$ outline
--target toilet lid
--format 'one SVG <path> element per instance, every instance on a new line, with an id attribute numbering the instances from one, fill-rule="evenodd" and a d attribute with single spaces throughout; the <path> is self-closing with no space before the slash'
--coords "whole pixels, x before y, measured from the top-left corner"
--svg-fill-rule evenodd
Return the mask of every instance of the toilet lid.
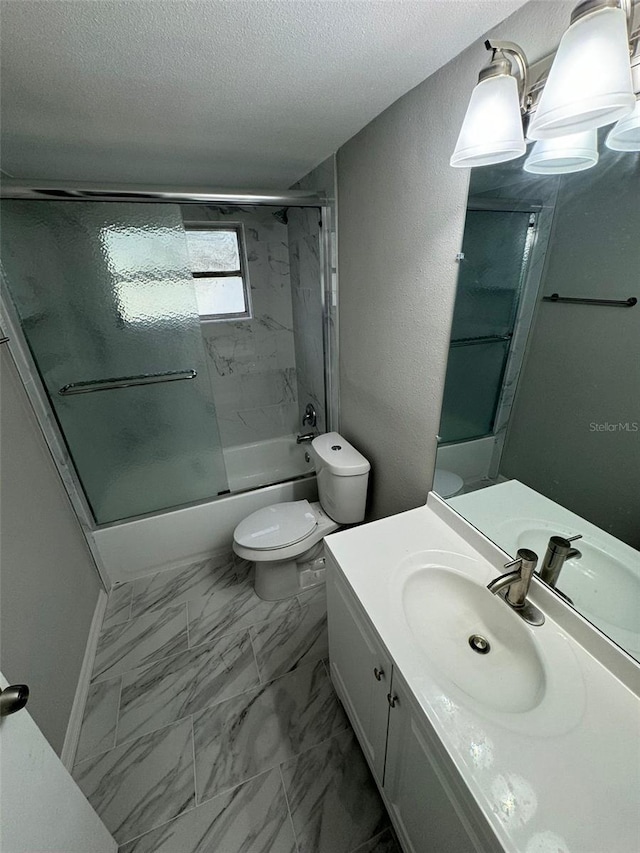
<path id="1" fill-rule="evenodd" d="M 436 469 L 434 478 L 433 491 L 444 498 L 452 497 L 460 491 L 464 483 L 463 479 L 458 475 L 445 469 Z"/>
<path id="2" fill-rule="evenodd" d="M 238 525 L 234 533 L 234 540 L 239 545 L 256 550 L 264 550 L 283 547 L 296 543 L 305 538 L 317 525 L 317 520 L 308 500 L 279 503 L 259 510 L 251 514 Z"/>

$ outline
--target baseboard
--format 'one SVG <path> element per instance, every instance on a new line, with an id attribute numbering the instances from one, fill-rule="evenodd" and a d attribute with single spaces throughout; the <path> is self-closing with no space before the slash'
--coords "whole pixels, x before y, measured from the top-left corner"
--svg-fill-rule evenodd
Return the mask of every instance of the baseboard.
<path id="1" fill-rule="evenodd" d="M 88 695 L 96 650 L 108 598 L 107 593 L 100 589 L 89 633 L 84 656 L 60 758 L 64 766 L 71 772 L 74 763 L 81 730 L 85 707 Z"/>

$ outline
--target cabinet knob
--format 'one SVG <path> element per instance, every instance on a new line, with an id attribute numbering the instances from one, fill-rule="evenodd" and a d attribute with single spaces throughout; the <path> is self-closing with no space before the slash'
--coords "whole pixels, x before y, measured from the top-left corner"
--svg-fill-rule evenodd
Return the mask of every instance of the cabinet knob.
<path id="1" fill-rule="evenodd" d="M 374 667 L 374 675 L 377 681 L 381 681 L 384 676 L 384 671 L 381 667 L 379 670 L 377 667 Z"/>
<path id="2" fill-rule="evenodd" d="M 397 703 L 398 703 L 398 696 L 395 694 L 388 693 L 390 694 L 387 694 L 387 699 L 388 703 L 391 708 L 395 708 Z"/>

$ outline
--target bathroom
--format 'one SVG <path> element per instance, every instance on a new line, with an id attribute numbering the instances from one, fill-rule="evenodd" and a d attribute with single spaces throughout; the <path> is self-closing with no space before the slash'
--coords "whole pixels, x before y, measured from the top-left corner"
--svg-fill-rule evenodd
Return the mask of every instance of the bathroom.
<path id="1" fill-rule="evenodd" d="M 440 421 L 469 197 L 495 198 L 494 188 L 476 186 L 481 171 L 450 168 L 449 161 L 485 55 L 486 36 L 521 43 L 532 65 L 557 48 L 575 3 L 373 3 L 158 3 L 155 17 L 146 3 L 4 2 L 3 126 L 3 268 L 9 297 L 2 304 L 3 430 L 2 673 L 10 682 L 29 682 L 31 717 L 60 759 L 57 806 L 41 793 L 42 808 L 67 809 L 81 788 L 102 821 L 89 842 L 66 836 L 57 849 L 148 850 L 399 851 L 399 841 L 330 678 L 323 582 L 281 600 L 255 599 L 250 564 L 232 551 L 234 529 L 250 514 L 277 503 L 317 499 L 314 456 L 304 434 L 336 432 L 371 464 L 366 523 L 389 519 L 425 505 L 437 467 L 455 471 Z M 53 273 L 84 250 L 77 232 L 67 247 L 59 236 L 50 252 L 26 250 L 49 227 L 34 213 L 21 247 L 11 208 L 70 210 L 59 220 L 84 222 L 103 207 L 118 233 L 131 234 L 131 221 L 169 215 L 187 260 L 185 235 L 205 223 L 224 221 L 242 236 L 233 273 L 248 272 L 243 317 L 209 321 L 190 303 L 177 336 L 151 316 L 158 303 L 143 305 L 145 322 L 133 322 L 141 306 L 120 296 L 117 329 L 156 336 L 153 364 L 135 362 L 82 307 L 88 289 L 75 278 L 75 300 L 62 273 L 55 288 L 37 290 L 36 257 Z M 615 464 L 623 469 L 599 502 L 626 523 L 616 530 L 588 508 L 530 482 L 531 472 L 506 472 L 632 545 L 633 512 L 624 497 L 638 472 L 637 438 L 631 429 L 619 432 L 613 461 L 600 464 L 598 490 Z M 193 369 L 199 374 L 191 380 L 59 398 L 66 384 Z M 160 441 L 130 481 L 130 414 L 118 396 L 139 392 L 138 427 Z M 606 335 L 634 343 L 635 308 L 592 308 Z M 209 62 L 235 69 L 239 42 L 249 47 L 245 96 L 231 74 L 227 93 L 213 88 Z M 590 421 L 640 422 L 635 395 L 607 399 Z M 17 255 L 28 283 L 47 303 L 39 342 L 23 317 L 42 308 L 17 293 Z M 594 492 L 583 455 L 558 477 L 583 496 Z M 175 401 L 161 437 L 156 429 L 158 392 Z M 634 297 L 638 281 L 627 271 L 613 298 Z M 199 443 L 208 450 L 208 467 L 185 466 Z M 638 153 L 628 153 L 627 187 L 638 182 Z M 631 350 L 626 379 L 636 382 L 637 351 Z M 73 405 L 85 405 L 83 420 L 65 420 Z M 317 33 L 318 55 L 308 56 L 308 31 Z M 265 251 L 253 242 L 261 227 L 270 233 Z M 277 115 L 248 93 L 260 90 Z M 192 431 L 186 448 L 175 422 Z M 301 75 L 290 98 L 292 63 Z M 601 377 L 587 396 L 604 395 Z M 282 55 L 284 32 L 295 55 Z M 484 490 L 452 497 L 452 505 Z M 427 841 L 421 850 L 445 849 Z"/>

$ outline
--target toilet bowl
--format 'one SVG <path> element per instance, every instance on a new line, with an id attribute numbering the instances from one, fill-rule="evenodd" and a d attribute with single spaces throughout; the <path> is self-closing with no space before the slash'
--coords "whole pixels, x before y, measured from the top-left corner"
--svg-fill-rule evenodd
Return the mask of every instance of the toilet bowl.
<path id="1" fill-rule="evenodd" d="M 368 461 L 340 435 L 334 432 L 316 437 L 311 444 L 311 454 L 316 467 L 319 501 L 311 502 L 304 500 L 274 504 L 256 511 L 239 523 L 234 532 L 233 549 L 237 555 L 252 562 L 255 567 L 254 583 L 256 592 L 262 599 L 275 600 L 289 597 L 302 590 L 324 582 L 323 538 L 344 525 L 356 523 L 364 519 L 366 496 L 370 466 Z"/>
<path id="2" fill-rule="evenodd" d="M 436 468 L 432 490 L 441 497 L 445 499 L 452 497 L 460 493 L 464 485 L 463 479 L 458 475 L 453 472 L 443 469 Z"/>

